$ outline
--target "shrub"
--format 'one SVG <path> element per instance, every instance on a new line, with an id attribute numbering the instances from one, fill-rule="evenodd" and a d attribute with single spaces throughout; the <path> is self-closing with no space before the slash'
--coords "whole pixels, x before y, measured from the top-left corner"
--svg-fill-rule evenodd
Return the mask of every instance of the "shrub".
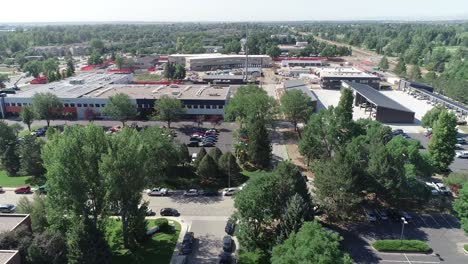
<path id="1" fill-rule="evenodd" d="M 159 218 L 161 219 L 156 219 L 154 222 L 155 225 L 158 226 L 161 232 L 166 232 L 170 231 L 170 228 L 168 220 L 164 218 Z"/>
<path id="2" fill-rule="evenodd" d="M 465 251 L 468 251 L 468 244 L 465 244 L 464 247 Z"/>
<path id="3" fill-rule="evenodd" d="M 418 240 L 376 240 L 372 245 L 376 250 L 381 251 L 397 251 L 418 252 L 427 252 L 431 249 L 430 248 L 428 244 L 422 241 Z"/>

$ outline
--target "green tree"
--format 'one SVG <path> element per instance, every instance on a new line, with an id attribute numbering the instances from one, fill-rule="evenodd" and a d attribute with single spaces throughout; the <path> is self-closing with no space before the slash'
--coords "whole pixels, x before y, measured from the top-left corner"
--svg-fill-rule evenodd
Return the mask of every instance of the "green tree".
<path id="1" fill-rule="evenodd" d="M 199 151 L 197 155 L 197 157 L 194 163 L 194 167 L 197 168 L 198 168 L 199 165 L 203 159 L 205 155 L 207 155 L 206 149 L 202 147 Z"/>
<path id="2" fill-rule="evenodd" d="M 63 106 L 61 100 L 54 94 L 48 92 L 46 93 L 36 93 L 32 98 L 32 108 L 34 112 L 36 117 L 43 119 L 45 119 L 47 123 L 48 128 L 50 124 L 50 120 L 58 116 L 62 112 Z"/>
<path id="3" fill-rule="evenodd" d="M 16 146 L 14 143 L 6 146 L 6 151 L 2 154 L 1 158 L 1 162 L 3 166 L 3 167 L 6 171 L 8 176 L 16 176 L 20 168 L 20 159 L 17 153 Z"/>
<path id="4" fill-rule="evenodd" d="M 67 67 L 66 72 L 66 76 L 68 77 L 72 76 L 75 72 L 75 68 L 74 63 L 72 58 L 71 57 L 66 60 Z"/>
<path id="5" fill-rule="evenodd" d="M 467 233 L 468 233 L 468 183 L 463 184 L 463 188 L 459 190 L 459 196 L 453 203 L 453 207 L 457 215 L 461 222 L 463 230 Z"/>
<path id="6" fill-rule="evenodd" d="M 216 148 L 212 148 L 209 152 L 210 153 L 208 153 L 217 164 L 219 163 L 219 160 L 223 153 L 222 152 L 218 147 L 214 147 Z"/>
<path id="7" fill-rule="evenodd" d="M 8 75 L 4 74 L 0 74 L 0 89 L 1 89 L 6 87 L 5 82 L 8 82 L 9 80 Z"/>
<path id="8" fill-rule="evenodd" d="M 119 93 L 109 97 L 108 102 L 105 106 L 103 110 L 103 114 L 108 116 L 116 120 L 121 121 L 123 126 L 125 126 L 125 122 L 136 117 L 137 115 L 137 108 L 136 104 L 132 102 L 132 101 L 128 95 L 123 93 Z"/>
<path id="9" fill-rule="evenodd" d="M 184 66 L 180 64 L 176 64 L 175 67 L 174 73 L 173 74 L 172 79 L 181 80 L 183 80 L 186 76 L 186 70 Z"/>
<path id="10" fill-rule="evenodd" d="M 179 158 L 179 162 L 183 164 L 184 166 L 186 163 L 190 163 L 191 159 L 191 157 L 187 146 L 184 142 L 184 144 L 179 144 L 178 153 Z"/>
<path id="11" fill-rule="evenodd" d="M 259 168 L 265 168 L 269 167 L 271 159 L 271 153 L 272 149 L 270 140 L 269 135 L 264 122 L 260 118 L 255 120 L 251 120 L 247 125 L 247 134 L 249 138 L 247 149 L 249 160 L 253 165 Z"/>
<path id="12" fill-rule="evenodd" d="M 168 128 L 170 128 L 171 122 L 177 121 L 184 112 L 183 105 L 181 101 L 179 99 L 171 97 L 167 95 L 162 95 L 156 102 L 154 107 L 155 111 L 155 116 L 158 120 L 165 121 L 167 122 L 168 126 Z"/>
<path id="13" fill-rule="evenodd" d="M 21 124 L 17 123 L 13 123 L 15 124 L 11 124 L 10 126 L 13 130 L 16 136 L 18 136 L 18 135 L 24 128 Z"/>
<path id="14" fill-rule="evenodd" d="M 445 110 L 441 107 L 436 106 L 427 112 L 426 113 L 422 118 L 421 121 L 421 126 L 427 128 L 432 128 L 435 124 L 438 119 L 441 112 Z"/>
<path id="15" fill-rule="evenodd" d="M 60 264 L 67 263 L 67 242 L 65 238 L 59 232 L 51 231 L 47 230 L 35 236 L 31 244 L 28 249 L 28 257 L 29 263 L 34 264 Z"/>
<path id="16" fill-rule="evenodd" d="M 30 229 L 25 225 L 21 225 L 14 230 L 0 233 L 0 248 L 6 250 L 18 250 L 21 258 L 21 263 L 27 263 L 27 251 L 31 243 L 32 239 L 32 235 Z"/>
<path id="17" fill-rule="evenodd" d="M 90 65 L 99 65 L 103 63 L 103 60 L 100 54 L 94 51 L 93 51 L 91 55 L 89 57 L 87 63 Z"/>
<path id="18" fill-rule="evenodd" d="M 313 112 L 313 108 L 312 103 L 310 98 L 302 92 L 298 90 L 294 90 L 290 91 L 286 91 L 282 96 L 280 100 L 281 104 L 281 112 L 285 115 L 286 119 L 290 121 L 294 126 L 295 129 L 300 136 L 300 131 L 298 130 L 297 125 L 300 122 L 305 122 L 309 120 L 310 116 Z"/>
<path id="19" fill-rule="evenodd" d="M 311 219 L 310 218 L 309 212 L 311 208 L 309 208 L 307 203 L 304 200 L 299 194 L 295 194 L 295 195 L 291 197 L 282 216 L 282 222 L 278 226 L 278 232 L 279 234 L 277 238 L 277 242 L 281 243 L 294 233 L 297 233 L 302 226 L 305 220 Z"/>
<path id="20" fill-rule="evenodd" d="M 230 175 L 232 177 L 237 175 L 241 171 L 239 166 L 234 155 L 230 152 L 226 152 L 221 155 L 218 162 L 220 171 L 221 172 L 226 176 Z"/>
<path id="21" fill-rule="evenodd" d="M 79 126 L 67 127 L 62 135 L 57 135 L 43 147 L 42 156 L 46 170 L 47 186 L 47 197 L 48 201 L 47 206 L 47 216 L 52 226 L 65 232 L 71 224 L 70 219 L 75 216 L 80 218 L 87 219 L 87 223 L 93 225 L 91 229 L 96 229 L 103 228 L 103 218 L 106 214 L 107 205 L 105 201 L 106 191 L 105 178 L 99 170 L 100 161 L 102 156 L 107 153 L 109 147 L 108 138 L 102 128 L 92 125 L 84 127 Z"/>
<path id="22" fill-rule="evenodd" d="M 422 76 L 420 67 L 417 65 L 413 65 L 408 76 L 409 79 L 417 81 L 422 79 Z"/>
<path id="23" fill-rule="evenodd" d="M 383 56 L 379 63 L 379 67 L 383 70 L 388 70 L 389 68 L 389 64 L 388 60 L 386 56 Z"/>
<path id="24" fill-rule="evenodd" d="M 33 231 L 38 233 L 42 232 L 48 228 L 49 226 L 46 215 L 46 197 L 37 193 L 35 193 L 32 200 L 24 196 L 19 199 L 17 205 L 17 211 L 22 214 L 29 214 L 31 218 L 31 226 Z"/>
<path id="25" fill-rule="evenodd" d="M 167 63 L 164 68 L 163 76 L 167 79 L 172 80 L 174 78 L 176 67 L 173 63 Z"/>
<path id="26" fill-rule="evenodd" d="M 429 142 L 428 151 L 431 157 L 434 166 L 437 171 L 446 171 L 449 169 L 449 165 L 453 162 L 455 154 L 455 149 L 457 130 L 457 120 L 454 114 L 446 111 L 442 111 L 439 115 L 438 119 L 435 123 L 433 129 L 432 136 Z"/>
<path id="27" fill-rule="evenodd" d="M 280 56 L 281 55 L 281 51 L 278 46 L 277 46 L 273 44 L 273 45 L 268 48 L 266 52 L 266 54 L 273 58 L 276 58 Z"/>
<path id="28" fill-rule="evenodd" d="M 21 158 L 20 163 L 20 168 L 21 174 L 26 175 L 30 175 L 35 177 L 39 177 L 43 175 L 44 171 L 43 162 L 41 156 L 41 152 L 43 141 L 39 140 L 35 137 L 31 135 L 26 135 L 20 143 L 18 147 L 18 153 Z"/>
<path id="29" fill-rule="evenodd" d="M 56 59 L 50 58 L 43 62 L 43 70 L 46 74 L 46 76 L 52 75 L 59 70 L 59 63 Z"/>
<path id="30" fill-rule="evenodd" d="M 27 125 L 29 131 L 31 131 L 31 125 L 35 118 L 35 114 L 31 106 L 25 106 L 21 109 L 23 110 L 20 113 L 20 118 L 22 122 L 26 125 Z"/>
<path id="31" fill-rule="evenodd" d="M 145 169 L 146 153 L 137 130 L 125 128 L 119 133 L 111 138 L 108 153 L 102 155 L 102 162 L 99 168 L 100 173 L 105 176 L 108 193 L 107 199 L 120 209 L 120 215 L 122 224 L 123 244 L 124 248 L 129 248 L 139 243 L 138 238 L 132 231 L 132 226 L 138 225 L 133 221 L 142 219 L 136 216 L 139 212 L 138 208 L 141 202 L 142 196 L 141 192 L 145 186 L 146 180 L 146 173 Z"/>
<path id="32" fill-rule="evenodd" d="M 212 179 L 216 179 L 218 176 L 218 166 L 217 164 L 210 155 L 204 155 L 203 159 L 202 159 L 197 168 L 197 175 L 205 180 Z"/>
<path id="33" fill-rule="evenodd" d="M 38 78 L 40 74 L 43 70 L 43 65 L 41 62 L 37 61 L 30 61 L 26 63 L 25 63 L 22 68 L 24 72 L 29 72 L 33 77 Z"/>
<path id="34" fill-rule="evenodd" d="M 68 264 L 108 264 L 112 263 L 112 254 L 108 245 L 104 238 L 104 234 L 100 229 L 96 229 L 93 225 L 88 223 L 85 219 L 74 218 L 71 222 L 70 228 L 66 235 L 68 255 Z"/>
<path id="35" fill-rule="evenodd" d="M 293 263 L 315 263 L 334 264 L 338 263 L 349 264 L 353 263 L 349 256 L 346 256 L 340 251 L 339 244 L 342 238 L 338 235 L 332 232 L 325 231 L 320 224 L 314 221 L 305 223 L 304 224 L 300 231 L 290 236 L 284 243 L 274 247 L 272 253 L 271 262 L 272 264 Z"/>
<path id="36" fill-rule="evenodd" d="M 104 44 L 102 40 L 95 38 L 91 39 L 91 40 L 89 44 L 93 52 L 98 52 L 96 53 L 102 54 L 104 49 Z"/>
<path id="37" fill-rule="evenodd" d="M 407 73 L 407 69 L 406 64 L 403 59 L 400 58 L 394 70 L 395 74 L 396 74 L 401 77 L 405 77 Z"/>
<path id="38" fill-rule="evenodd" d="M 115 60 L 115 63 L 119 70 L 122 69 L 123 63 L 123 58 L 121 56 L 117 56 Z"/>

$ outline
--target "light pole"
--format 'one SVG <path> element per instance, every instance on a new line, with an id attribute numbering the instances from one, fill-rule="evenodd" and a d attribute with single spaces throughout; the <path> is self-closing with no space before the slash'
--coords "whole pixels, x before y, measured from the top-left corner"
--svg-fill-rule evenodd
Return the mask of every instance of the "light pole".
<path id="1" fill-rule="evenodd" d="M 228 158 L 228 189 L 230 189 L 230 179 L 231 181 L 230 171 L 231 155 L 229 155 Z M 228 144 L 226 144 L 226 148 L 228 151 L 229 153 L 230 151 L 230 145 Z"/>
<path id="2" fill-rule="evenodd" d="M 402 229 L 400 239 L 401 240 L 403 239 L 403 235 L 404 229 L 405 224 L 409 224 L 408 223 L 404 217 L 401 217 L 402 223 Z"/>

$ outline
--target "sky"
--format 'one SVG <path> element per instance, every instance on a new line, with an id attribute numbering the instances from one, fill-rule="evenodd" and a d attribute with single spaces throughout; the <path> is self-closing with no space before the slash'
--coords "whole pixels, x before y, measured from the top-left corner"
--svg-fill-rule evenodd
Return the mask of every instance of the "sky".
<path id="1" fill-rule="evenodd" d="M 337 20 L 439 20 L 468 19 L 468 0 L 307 0 L 156 0 L 40 0 L 0 0 L 0 23 L 15 22 L 84 22 L 135 21 L 158 22 L 235 21 L 272 21 Z"/>

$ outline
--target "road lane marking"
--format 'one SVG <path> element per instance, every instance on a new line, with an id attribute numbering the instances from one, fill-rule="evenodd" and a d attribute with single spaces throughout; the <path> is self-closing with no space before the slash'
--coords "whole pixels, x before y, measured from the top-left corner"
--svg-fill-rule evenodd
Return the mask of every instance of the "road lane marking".
<path id="1" fill-rule="evenodd" d="M 408 258 L 406 254 L 403 254 L 406 259 L 407 260 L 409 264 L 411 264 L 411 262 Z"/>

